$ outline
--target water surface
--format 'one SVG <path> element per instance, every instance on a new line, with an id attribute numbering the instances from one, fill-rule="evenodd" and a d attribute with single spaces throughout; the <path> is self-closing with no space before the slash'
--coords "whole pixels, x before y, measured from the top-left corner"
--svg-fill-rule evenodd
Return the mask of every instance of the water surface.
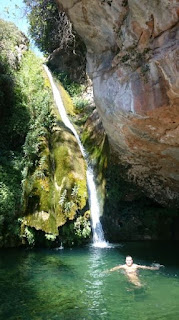
<path id="1" fill-rule="evenodd" d="M 125 243 L 113 248 L 98 248 L 88 247 L 77 249 L 51 250 L 0 250 L 0 319 L 5 320 L 107 320 L 179 320 L 178 302 L 179 298 L 179 262 L 177 259 L 177 247 L 171 243 L 167 244 L 163 243 L 135 243 Z M 136 263 L 149 265 L 154 262 L 164 264 L 166 268 L 162 268 L 158 271 L 140 270 L 139 275 L 140 280 L 143 284 L 143 288 L 137 288 L 129 282 L 122 270 L 110 273 L 105 273 L 104 271 L 118 264 L 123 264 L 127 254 L 132 255 Z"/>

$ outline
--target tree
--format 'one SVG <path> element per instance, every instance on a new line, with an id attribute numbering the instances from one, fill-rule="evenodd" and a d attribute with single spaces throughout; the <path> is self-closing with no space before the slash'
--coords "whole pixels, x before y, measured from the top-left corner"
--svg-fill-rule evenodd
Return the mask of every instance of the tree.
<path id="1" fill-rule="evenodd" d="M 26 13 L 29 20 L 30 26 L 29 32 L 36 45 L 44 54 L 49 56 L 48 61 L 48 66 L 56 73 L 65 75 L 70 81 L 74 81 L 80 83 L 84 82 L 86 79 L 86 47 L 83 41 L 75 31 L 65 12 L 59 11 L 55 0 L 24 0 L 26 7 Z"/>
<path id="2" fill-rule="evenodd" d="M 30 23 L 30 27 L 29 31 L 32 38 L 39 49 L 47 55 L 51 53 L 58 48 L 63 49 L 67 49 L 74 46 L 75 39 L 75 35 L 73 30 L 72 25 L 64 11 L 59 12 L 55 0 L 24 0 L 26 7 L 27 15 Z"/>

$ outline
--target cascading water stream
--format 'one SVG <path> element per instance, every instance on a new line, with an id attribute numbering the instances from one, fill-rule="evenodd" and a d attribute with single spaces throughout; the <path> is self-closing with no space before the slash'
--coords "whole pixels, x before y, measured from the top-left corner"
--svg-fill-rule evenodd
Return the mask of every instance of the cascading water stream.
<path id="1" fill-rule="evenodd" d="M 68 118 L 65 108 L 62 101 L 60 93 L 54 82 L 53 78 L 51 74 L 51 73 L 46 65 L 44 65 L 44 68 L 47 74 L 50 81 L 54 98 L 56 104 L 62 120 L 64 122 L 65 126 L 69 128 L 75 136 L 79 146 L 82 154 L 87 164 L 87 170 L 86 174 L 87 178 L 87 182 L 89 197 L 89 201 L 91 217 L 92 226 L 93 234 L 93 242 L 94 246 L 99 247 L 107 247 L 108 243 L 105 241 L 102 226 L 99 219 L 100 215 L 99 202 L 98 202 L 96 186 L 94 180 L 94 175 L 93 170 L 88 163 L 88 160 L 87 155 L 81 142 L 76 130 Z"/>

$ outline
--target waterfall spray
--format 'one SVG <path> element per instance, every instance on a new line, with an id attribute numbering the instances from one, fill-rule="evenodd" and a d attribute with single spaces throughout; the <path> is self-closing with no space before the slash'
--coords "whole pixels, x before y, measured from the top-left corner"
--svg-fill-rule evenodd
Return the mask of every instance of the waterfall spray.
<path id="1" fill-rule="evenodd" d="M 108 243 L 105 241 L 102 226 L 100 222 L 100 215 L 99 202 L 98 202 L 96 186 L 94 180 L 94 175 L 92 167 L 88 164 L 88 158 L 84 148 L 81 142 L 77 132 L 72 124 L 68 118 L 65 108 L 62 101 L 60 93 L 57 87 L 54 82 L 52 75 L 47 66 L 44 65 L 44 68 L 47 74 L 50 81 L 54 98 L 54 100 L 56 104 L 62 120 L 66 126 L 70 129 L 76 138 L 82 154 L 87 164 L 87 170 L 86 174 L 87 178 L 87 182 L 89 197 L 89 203 L 90 207 L 91 219 L 93 234 L 93 242 L 94 246 L 99 247 L 107 247 Z"/>

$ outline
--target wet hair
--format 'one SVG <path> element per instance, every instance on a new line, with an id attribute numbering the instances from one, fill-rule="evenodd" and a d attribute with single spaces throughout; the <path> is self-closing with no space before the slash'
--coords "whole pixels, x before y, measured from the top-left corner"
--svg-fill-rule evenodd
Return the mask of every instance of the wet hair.
<path id="1" fill-rule="evenodd" d="M 133 260 L 131 256 L 129 255 L 127 255 L 126 258 L 131 258 Z"/>

